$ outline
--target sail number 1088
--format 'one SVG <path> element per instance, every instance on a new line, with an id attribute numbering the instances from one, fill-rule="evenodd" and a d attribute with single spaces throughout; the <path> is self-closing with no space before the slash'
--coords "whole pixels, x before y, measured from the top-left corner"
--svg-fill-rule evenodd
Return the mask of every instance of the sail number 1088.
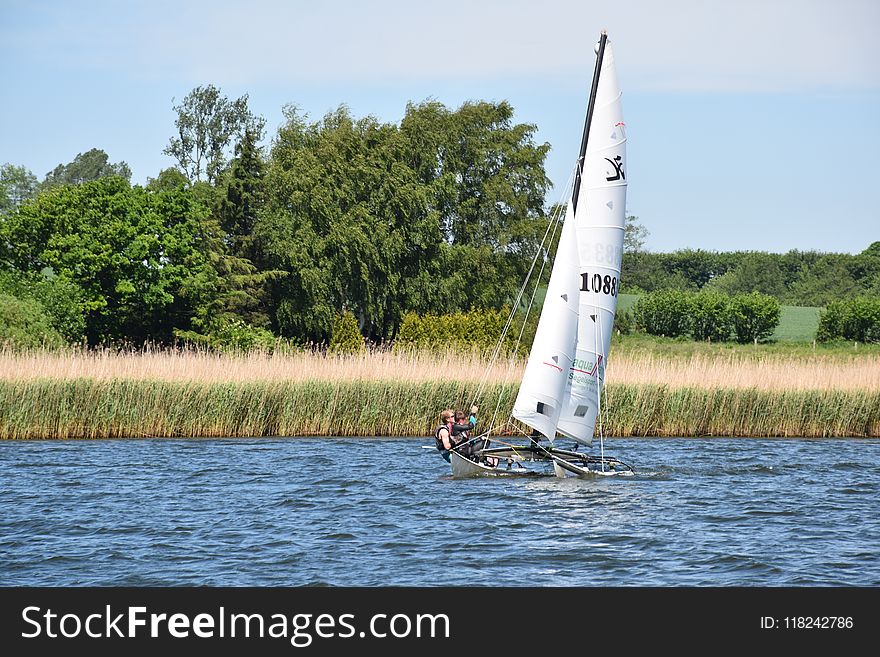
<path id="1" fill-rule="evenodd" d="M 617 296 L 618 290 L 618 281 L 616 277 L 608 275 L 603 276 L 597 273 L 592 275 L 588 272 L 581 273 L 581 283 L 580 290 L 587 292 L 602 293 L 613 297 Z"/>

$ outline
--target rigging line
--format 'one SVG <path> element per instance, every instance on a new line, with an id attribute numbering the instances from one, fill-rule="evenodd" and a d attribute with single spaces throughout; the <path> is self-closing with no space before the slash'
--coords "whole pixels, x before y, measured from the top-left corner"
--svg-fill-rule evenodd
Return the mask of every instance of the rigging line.
<path id="1" fill-rule="evenodd" d="M 534 301 L 548 258 L 545 256 L 542 260 L 542 265 L 535 282 L 535 286 L 531 295 L 516 342 L 511 351 L 507 366 L 506 376 L 510 375 L 516 361 L 518 348 L 533 305 Z M 553 227 L 553 231 L 549 241 L 551 245 L 560 223 L 558 217 L 560 213 L 557 211 L 557 216 L 550 220 Z M 499 395 L 496 402 L 496 406 L 493 412 L 492 422 L 493 426 L 500 410 L 501 400 L 501 396 Z"/>
<path id="2" fill-rule="evenodd" d="M 477 398 L 482 394 L 490 372 L 500 354 L 501 348 L 511 325 L 535 267 L 538 258 L 543 252 L 552 227 L 553 233 L 547 246 L 548 250 L 559 223 L 559 218 L 563 212 L 564 205 L 559 204 L 556 209 L 555 216 L 552 216 L 541 242 L 536 252 L 524 281 L 518 293 L 504 328 L 496 345 L 489 363 L 485 369 L 471 404 L 475 404 Z M 576 171 L 572 171 L 563 193 L 567 195 Z M 546 255 L 544 260 L 546 264 Z"/>
<path id="3" fill-rule="evenodd" d="M 502 445 L 511 449 L 511 451 L 519 457 L 525 460 L 520 453 L 518 448 L 522 448 L 524 446 L 511 443 L 492 438 L 492 442 L 499 445 Z"/>
<path id="4" fill-rule="evenodd" d="M 500 337 L 495 346 L 491 359 L 482 376 L 476 393 L 474 396 L 474 402 L 482 393 L 485 383 L 492 368 L 500 353 L 501 347 L 514 317 L 516 309 L 520 302 L 524 291 L 532 274 L 534 267 L 546 241 L 548 235 L 553 224 L 552 220 L 548 225 L 547 229 L 540 245 L 534 256 L 525 280 L 518 293 Z"/>
<path id="5" fill-rule="evenodd" d="M 517 340 L 512 353 L 512 359 L 520 344 L 525 327 L 532 308 L 537 291 L 539 289 L 543 272 L 549 259 L 548 254 L 553 241 L 567 211 L 567 203 L 558 202 L 548 227 L 548 232 L 551 227 L 553 232 L 549 234 L 550 239 L 545 251 L 544 245 L 547 241 L 547 231 L 535 256 L 544 253 L 541 269 L 536 279 L 532 294 L 526 310 Z M 515 307 L 511 315 L 512 319 L 531 278 L 536 261 L 535 259 L 522 287 Z M 567 197 L 577 171 L 573 170 L 563 191 L 563 199 Z"/>
<path id="6" fill-rule="evenodd" d="M 597 330 L 595 334 L 596 369 L 597 397 L 597 417 L 599 429 L 600 448 L 600 452 L 602 460 L 602 470 L 604 473 L 604 445 L 603 434 L 601 394 L 603 386 L 600 376 L 599 353 L 599 342 L 602 332 L 602 326 L 601 315 L 598 305 L 593 304 L 596 315 L 596 320 Z M 604 352 L 601 356 L 602 361 L 607 360 Z M 604 338 L 602 338 L 602 345 L 604 350 Z"/>
<path id="7" fill-rule="evenodd" d="M 607 392 L 607 386 L 605 381 L 603 380 L 602 392 L 604 396 L 604 403 L 603 407 L 605 414 L 605 426 L 609 425 L 608 397 Z M 616 307 L 615 312 L 612 316 L 611 336 L 609 340 L 613 339 L 614 332 L 613 328 L 614 322 L 614 317 L 616 314 Z M 605 371 L 607 379 L 607 355 L 604 359 L 606 363 Z"/>
<path id="8" fill-rule="evenodd" d="M 548 260 L 546 256 L 543 260 L 541 268 L 535 281 L 535 284 L 522 323 L 519 334 L 511 352 L 508 362 L 507 375 L 512 371 L 517 357 L 517 351 L 521 342 L 524 331 L 533 306 L 537 291 L 540 286 L 542 276 Z M 560 225 L 559 216 L 561 216 L 561 208 L 557 208 L 556 216 L 553 220 L 554 224 L 553 232 L 550 239 L 551 246 Z M 493 425 L 497 417 L 497 414 L 500 409 L 501 398 L 499 396 L 493 416 Z"/>

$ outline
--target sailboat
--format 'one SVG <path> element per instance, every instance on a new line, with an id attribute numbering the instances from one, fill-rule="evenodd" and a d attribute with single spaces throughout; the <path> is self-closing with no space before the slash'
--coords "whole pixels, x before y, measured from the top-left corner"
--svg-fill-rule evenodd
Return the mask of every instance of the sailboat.
<path id="1" fill-rule="evenodd" d="M 511 416 L 532 429 L 526 444 L 515 444 L 494 439 L 469 459 L 454 449 L 450 454 L 453 476 L 461 477 L 504 472 L 525 473 L 524 462 L 550 463 L 557 477 L 632 474 L 634 468 L 604 453 L 604 441 L 599 457 L 577 451 L 580 446 L 591 446 L 601 409 L 606 365 L 619 291 L 625 215 L 626 175 L 626 127 L 623 120 L 621 98 L 612 50 L 604 30 L 596 47 L 596 62 L 572 194 L 569 200 L 537 330 Z M 562 449 L 556 444 L 566 439 L 573 441 L 573 449 Z"/>

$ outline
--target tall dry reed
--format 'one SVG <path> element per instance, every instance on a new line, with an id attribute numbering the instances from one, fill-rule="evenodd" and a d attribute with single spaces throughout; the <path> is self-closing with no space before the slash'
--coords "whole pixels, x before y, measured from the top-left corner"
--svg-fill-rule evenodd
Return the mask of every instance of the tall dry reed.
<path id="1" fill-rule="evenodd" d="M 230 354 L 193 350 L 158 350 L 126 351 L 76 349 L 65 352 L 0 350 L 0 379 L 10 380 L 32 378 L 111 380 L 115 379 L 216 382 L 281 381 L 376 381 L 417 382 L 454 380 L 478 385 L 482 382 L 519 383 L 524 367 L 524 360 L 500 358 L 489 364 L 482 354 L 463 354 L 459 352 L 380 351 L 351 356 L 327 356 L 314 350 L 291 354 Z M 609 384 L 652 384 L 672 387 L 777 390 L 880 390 L 880 356 L 870 355 L 859 358 L 784 356 L 776 354 L 755 358 L 729 353 L 672 357 L 645 352 L 627 353 L 611 354 L 607 375 Z"/>

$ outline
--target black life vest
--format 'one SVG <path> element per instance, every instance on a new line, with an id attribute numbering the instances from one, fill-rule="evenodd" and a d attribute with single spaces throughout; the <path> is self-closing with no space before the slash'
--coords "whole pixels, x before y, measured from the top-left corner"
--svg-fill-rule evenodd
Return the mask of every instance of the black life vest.
<path id="1" fill-rule="evenodd" d="M 445 429 L 449 435 L 451 444 L 451 433 L 449 430 L 448 426 L 444 424 L 438 427 L 435 431 L 435 436 L 436 448 L 440 451 L 446 451 L 445 447 L 442 440 L 439 435 L 440 430 Z"/>

